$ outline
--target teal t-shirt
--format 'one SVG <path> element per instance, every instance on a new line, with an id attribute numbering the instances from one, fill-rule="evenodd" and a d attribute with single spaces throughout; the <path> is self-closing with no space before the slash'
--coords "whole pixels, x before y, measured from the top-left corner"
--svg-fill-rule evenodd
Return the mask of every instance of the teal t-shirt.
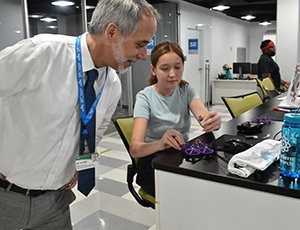
<path id="1" fill-rule="evenodd" d="M 152 142 L 160 140 L 164 134 L 168 129 L 174 129 L 181 133 L 182 133 L 184 140 L 188 142 L 189 136 L 188 136 L 191 123 L 190 113 L 189 108 L 189 103 L 194 99 L 199 98 L 199 97 L 196 91 L 190 84 L 186 84 L 185 86 L 181 87 L 178 85 L 175 90 L 171 97 L 165 97 L 157 93 L 153 86 L 149 86 L 147 87 L 136 95 L 136 101 L 134 109 L 134 118 L 139 117 L 148 119 L 147 133 L 145 142 Z"/>

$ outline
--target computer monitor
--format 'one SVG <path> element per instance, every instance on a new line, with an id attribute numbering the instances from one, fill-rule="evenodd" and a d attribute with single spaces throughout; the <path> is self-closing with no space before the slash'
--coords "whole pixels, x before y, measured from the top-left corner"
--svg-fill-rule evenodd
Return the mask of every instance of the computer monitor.
<path id="1" fill-rule="evenodd" d="M 254 75 L 258 74 L 258 64 L 256 63 L 251 63 L 251 74 Z"/>
<path id="2" fill-rule="evenodd" d="M 251 72 L 251 63 L 249 62 L 234 62 L 233 65 L 233 73 L 235 74 L 239 74 L 239 78 L 241 79 L 243 78 L 243 74 L 250 74 Z"/>

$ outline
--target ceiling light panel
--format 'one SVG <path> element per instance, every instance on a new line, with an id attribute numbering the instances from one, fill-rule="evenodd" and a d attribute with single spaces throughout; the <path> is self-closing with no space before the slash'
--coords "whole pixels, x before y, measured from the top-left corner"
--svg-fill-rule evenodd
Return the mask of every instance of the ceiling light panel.
<path id="1" fill-rule="evenodd" d="M 250 20 L 255 19 L 255 16 L 249 15 L 245 16 L 242 16 L 241 19 Z"/>
<path id="2" fill-rule="evenodd" d="M 220 5 L 214 7 L 211 9 L 215 10 L 222 11 L 230 8 L 230 6 Z"/>
<path id="3" fill-rule="evenodd" d="M 54 1 L 50 3 L 53 5 L 63 7 L 67 6 L 71 6 L 75 4 L 74 2 L 68 1 Z"/>
<path id="4" fill-rule="evenodd" d="M 57 21 L 57 19 L 52 17 L 44 17 L 40 19 L 41 21 L 48 22 L 52 22 Z"/>
<path id="5" fill-rule="evenodd" d="M 265 22 L 260 22 L 259 25 L 263 26 L 267 26 L 273 24 L 269 21 L 263 21 Z"/>

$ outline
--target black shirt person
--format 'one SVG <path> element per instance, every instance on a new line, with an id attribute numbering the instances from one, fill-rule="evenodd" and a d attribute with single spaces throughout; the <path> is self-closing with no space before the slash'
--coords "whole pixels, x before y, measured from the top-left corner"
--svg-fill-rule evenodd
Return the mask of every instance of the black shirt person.
<path id="1" fill-rule="evenodd" d="M 278 90 L 280 89 L 281 85 L 286 87 L 287 89 L 290 85 L 290 82 L 287 82 L 281 79 L 280 70 L 278 64 L 274 61 L 272 57 L 276 55 L 276 50 L 274 42 L 268 39 L 261 42 L 260 48 L 262 52 L 262 54 L 258 62 L 258 79 L 262 79 L 266 77 L 270 77 L 273 81 L 275 86 Z"/>

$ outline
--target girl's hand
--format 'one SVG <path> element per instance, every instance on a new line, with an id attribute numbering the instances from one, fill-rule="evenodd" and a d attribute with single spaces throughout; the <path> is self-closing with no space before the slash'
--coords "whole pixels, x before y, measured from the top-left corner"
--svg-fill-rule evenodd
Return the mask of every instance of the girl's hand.
<path id="1" fill-rule="evenodd" d="M 181 133 L 173 129 L 171 130 L 167 130 L 159 142 L 160 147 L 158 148 L 161 150 L 163 150 L 172 147 L 175 149 L 181 150 L 180 145 L 183 145 L 185 142 Z"/>
<path id="2" fill-rule="evenodd" d="M 220 129 L 221 123 L 221 116 L 215 111 L 209 111 L 207 115 L 203 118 L 202 125 L 204 133 L 205 132 L 209 132 Z"/>

